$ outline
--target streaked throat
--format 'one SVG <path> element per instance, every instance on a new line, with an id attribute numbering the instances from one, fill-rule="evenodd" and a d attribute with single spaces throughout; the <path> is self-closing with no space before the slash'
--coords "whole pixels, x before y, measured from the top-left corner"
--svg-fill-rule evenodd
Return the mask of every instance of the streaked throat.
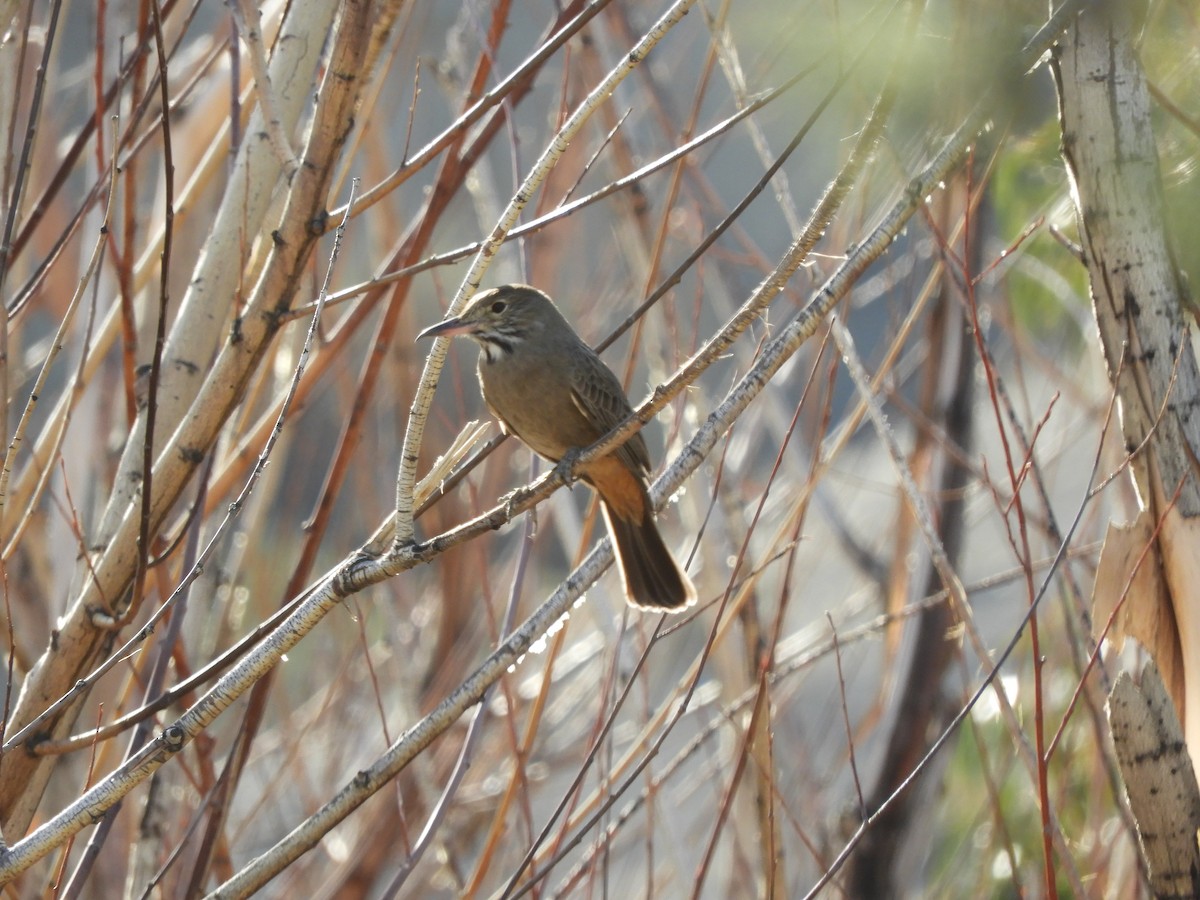
<path id="1" fill-rule="evenodd" d="M 494 363 L 512 355 L 516 344 L 520 339 L 519 337 L 496 331 L 478 332 L 473 336 L 480 345 L 488 363 Z"/>

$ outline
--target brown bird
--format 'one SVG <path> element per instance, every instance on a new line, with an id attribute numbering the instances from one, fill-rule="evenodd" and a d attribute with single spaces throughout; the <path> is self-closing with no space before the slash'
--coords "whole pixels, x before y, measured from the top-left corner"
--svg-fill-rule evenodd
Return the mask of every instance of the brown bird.
<path id="1" fill-rule="evenodd" d="M 528 285 L 505 285 L 477 295 L 457 317 L 449 318 L 421 332 L 420 337 L 465 335 L 479 344 L 478 374 L 484 401 L 505 432 L 514 435 L 544 458 L 556 463 L 571 451 L 587 447 L 617 426 L 633 411 L 619 380 L 573 329 L 546 294 Z M 695 589 L 667 548 L 655 524 L 648 492 L 649 454 L 642 433 L 637 433 L 612 453 L 581 467 L 579 477 L 599 494 L 628 601 L 638 608 L 679 612 L 695 601 Z"/>

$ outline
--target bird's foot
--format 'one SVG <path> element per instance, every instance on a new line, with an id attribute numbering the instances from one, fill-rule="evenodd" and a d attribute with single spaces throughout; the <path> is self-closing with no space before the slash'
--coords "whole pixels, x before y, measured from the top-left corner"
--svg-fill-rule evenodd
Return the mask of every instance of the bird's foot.
<path id="1" fill-rule="evenodd" d="M 574 471 L 582 450 L 578 448 L 570 448 L 558 461 L 555 466 L 555 472 L 562 481 L 568 488 L 572 488 L 580 476 Z"/>

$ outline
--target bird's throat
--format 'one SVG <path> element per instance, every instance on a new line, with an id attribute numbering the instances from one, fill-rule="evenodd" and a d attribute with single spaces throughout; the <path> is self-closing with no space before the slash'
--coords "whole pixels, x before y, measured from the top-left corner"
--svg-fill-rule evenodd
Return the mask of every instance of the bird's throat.
<path id="1" fill-rule="evenodd" d="M 514 349 L 513 342 L 506 337 L 495 333 L 489 333 L 477 336 L 480 346 L 487 363 L 493 364 L 510 357 Z"/>

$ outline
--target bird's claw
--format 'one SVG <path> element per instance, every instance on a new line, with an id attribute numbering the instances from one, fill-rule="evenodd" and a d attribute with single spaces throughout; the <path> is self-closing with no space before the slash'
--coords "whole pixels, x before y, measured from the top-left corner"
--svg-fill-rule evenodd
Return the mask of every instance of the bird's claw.
<path id="1" fill-rule="evenodd" d="M 580 448 L 569 448 L 555 465 L 555 472 L 565 485 L 570 489 L 579 478 L 574 469 L 581 454 Z"/>

